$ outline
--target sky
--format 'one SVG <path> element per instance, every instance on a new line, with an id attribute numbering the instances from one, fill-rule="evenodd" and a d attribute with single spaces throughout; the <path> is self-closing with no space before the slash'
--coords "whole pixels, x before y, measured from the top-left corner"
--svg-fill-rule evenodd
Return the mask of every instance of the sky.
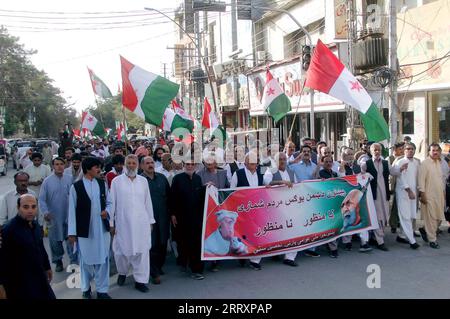
<path id="1" fill-rule="evenodd" d="M 100 0 L 57 1 L 53 0 L 4 0 L 0 9 L 0 23 L 6 26 L 10 34 L 18 37 L 26 49 L 34 49 L 39 51 L 30 58 L 36 67 L 45 71 L 54 81 L 54 85 L 62 90 L 63 96 L 79 113 L 90 105 L 95 105 L 95 100 L 87 69 L 89 67 L 104 81 L 113 94 L 117 94 L 119 83 L 121 87 L 120 55 L 135 64 L 151 72 L 162 75 L 163 71 L 163 63 L 168 63 L 167 68 L 168 75 L 171 75 L 174 52 L 166 47 L 173 47 L 175 39 L 175 25 L 168 19 L 153 11 L 143 11 L 144 7 L 151 7 L 164 11 L 173 17 L 173 12 L 177 6 L 179 0 L 134 0 L 130 1 Z M 54 29 L 72 29 L 77 27 L 78 30 L 56 30 Z M 89 30 L 79 30 L 81 28 L 89 28 Z"/>

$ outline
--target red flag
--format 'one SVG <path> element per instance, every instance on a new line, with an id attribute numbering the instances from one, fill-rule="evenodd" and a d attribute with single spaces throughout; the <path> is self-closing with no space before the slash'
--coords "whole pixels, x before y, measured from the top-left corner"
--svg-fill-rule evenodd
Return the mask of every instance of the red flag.
<path id="1" fill-rule="evenodd" d="M 204 107 L 202 121 L 202 126 L 209 129 L 213 130 L 219 126 L 219 123 L 215 115 L 207 98 L 208 97 L 205 97 L 204 102 Z"/>
<path id="2" fill-rule="evenodd" d="M 80 130 L 78 129 L 73 129 L 72 132 L 73 130 L 73 135 L 79 137 L 80 137 Z"/>
<path id="3" fill-rule="evenodd" d="M 191 134 L 188 135 L 182 139 L 178 138 L 174 138 L 175 142 L 182 142 L 187 145 L 188 145 L 192 144 L 195 140 L 194 136 Z"/>

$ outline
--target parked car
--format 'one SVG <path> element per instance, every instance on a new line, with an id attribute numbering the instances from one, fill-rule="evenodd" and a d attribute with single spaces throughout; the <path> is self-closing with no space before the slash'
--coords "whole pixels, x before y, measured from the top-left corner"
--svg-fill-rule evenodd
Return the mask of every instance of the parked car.
<path id="1" fill-rule="evenodd" d="M 35 150 L 38 152 L 42 152 L 43 148 L 46 143 L 50 146 L 52 145 L 51 142 L 53 141 L 49 140 L 37 140 L 36 143 Z"/>

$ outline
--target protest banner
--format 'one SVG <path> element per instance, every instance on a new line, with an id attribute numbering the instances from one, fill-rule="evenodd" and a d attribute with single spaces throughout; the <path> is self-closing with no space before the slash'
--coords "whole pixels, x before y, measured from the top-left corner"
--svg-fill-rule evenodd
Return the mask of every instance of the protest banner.
<path id="1" fill-rule="evenodd" d="M 360 174 L 335 179 L 307 181 L 296 184 L 290 189 L 286 186 L 226 189 L 219 190 L 211 185 L 206 191 L 202 236 L 202 260 L 234 259 L 269 256 L 311 248 L 334 240 L 340 237 L 378 228 L 376 214 L 367 174 Z"/>

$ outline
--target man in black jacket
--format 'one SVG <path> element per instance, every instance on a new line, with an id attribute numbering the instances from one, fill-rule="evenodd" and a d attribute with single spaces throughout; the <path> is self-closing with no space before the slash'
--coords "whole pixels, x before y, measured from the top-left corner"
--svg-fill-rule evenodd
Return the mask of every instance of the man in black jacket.
<path id="1" fill-rule="evenodd" d="M 3 240 L 0 250 L 0 296 L 10 299 L 56 299 L 54 293 L 49 283 L 52 279 L 52 272 L 47 254 L 44 247 L 40 228 L 35 219 L 37 212 L 37 200 L 35 196 L 30 194 L 24 194 L 18 198 L 18 215 L 3 227 L 2 234 Z"/>
<path id="2" fill-rule="evenodd" d="M 204 264 L 201 260 L 201 240 L 203 220 L 203 213 L 205 192 L 206 188 L 202 183 L 200 176 L 195 173 L 195 164 L 193 160 L 186 160 L 184 163 L 184 172 L 175 175 L 172 182 L 170 200 L 171 209 L 170 207 L 172 221 L 177 233 L 177 240 L 179 256 L 179 262 L 184 270 L 188 264 L 192 272 L 192 278 L 198 280 L 204 279 L 203 272 Z"/>
<path id="3" fill-rule="evenodd" d="M 150 155 L 142 159 L 141 167 L 143 171 L 142 176 L 146 178 L 149 186 L 153 208 L 155 221 L 151 234 L 152 238 L 152 243 L 150 253 L 150 275 L 154 284 L 160 284 L 161 282 L 160 275 L 164 274 L 162 268 L 165 262 L 167 251 L 167 244 L 170 233 L 170 220 L 168 208 L 169 202 L 170 187 L 166 178 L 163 174 L 155 172 L 155 164 L 154 160 Z"/>

